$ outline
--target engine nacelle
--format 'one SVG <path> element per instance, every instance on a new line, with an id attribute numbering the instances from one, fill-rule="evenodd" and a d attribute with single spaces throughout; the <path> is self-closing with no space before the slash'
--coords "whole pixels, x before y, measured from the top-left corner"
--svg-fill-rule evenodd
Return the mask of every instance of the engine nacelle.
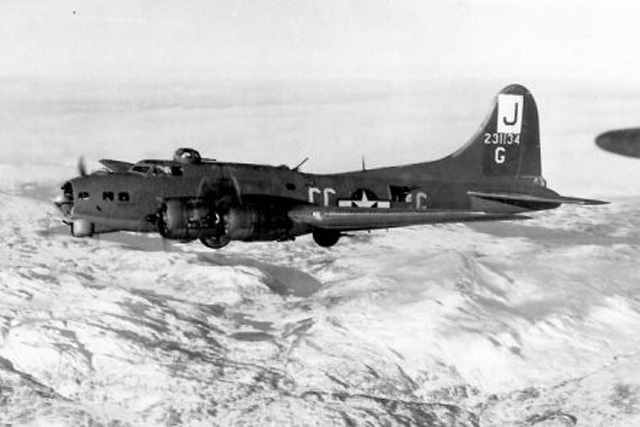
<path id="1" fill-rule="evenodd" d="M 220 232 L 220 221 L 218 215 L 210 208 L 204 205 L 201 200 L 195 199 L 166 199 L 158 214 L 158 226 L 160 234 L 166 238 L 180 240 L 192 240 L 207 235 L 213 235 Z"/>
<path id="2" fill-rule="evenodd" d="M 224 246 L 232 240 L 253 241 L 286 240 L 292 238 L 292 221 L 288 218 L 285 208 L 276 204 L 257 203 L 238 206 L 227 207 L 224 212 L 219 212 L 199 199 L 174 198 L 165 200 L 158 213 L 158 228 L 161 235 L 166 238 L 186 241 L 199 239 L 207 246 L 217 248 Z"/>
<path id="3" fill-rule="evenodd" d="M 95 229 L 94 224 L 88 220 L 84 219 L 77 219 L 72 221 L 71 226 L 71 234 L 75 237 L 89 237 L 93 236 Z"/>
<path id="4" fill-rule="evenodd" d="M 279 207 L 270 205 L 247 205 L 240 207 L 232 207 L 224 217 L 225 228 L 226 232 L 232 240 L 255 241 L 284 240 L 291 238 L 290 233 L 292 226 L 291 222 L 286 213 L 286 211 Z"/>

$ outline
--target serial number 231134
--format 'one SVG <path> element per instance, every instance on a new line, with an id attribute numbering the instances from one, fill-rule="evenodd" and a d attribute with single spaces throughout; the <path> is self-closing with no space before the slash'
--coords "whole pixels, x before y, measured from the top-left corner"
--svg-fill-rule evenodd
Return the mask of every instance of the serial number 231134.
<path id="1" fill-rule="evenodd" d="M 508 133 L 484 133 L 484 144 L 491 145 L 505 145 L 520 144 L 520 134 Z"/>

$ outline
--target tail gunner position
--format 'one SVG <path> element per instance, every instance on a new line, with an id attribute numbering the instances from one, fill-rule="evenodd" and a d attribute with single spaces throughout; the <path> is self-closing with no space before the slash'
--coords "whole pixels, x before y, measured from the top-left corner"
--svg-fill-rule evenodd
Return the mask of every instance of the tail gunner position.
<path id="1" fill-rule="evenodd" d="M 88 174 L 80 166 L 80 176 L 65 183 L 56 203 L 75 237 L 87 237 L 97 234 L 117 231 L 158 232 L 162 237 L 185 242 L 197 239 L 210 248 L 221 248 L 233 240 L 252 241 L 290 240 L 310 232 L 319 245 L 327 247 L 336 243 L 344 232 L 437 223 L 518 219 L 524 213 L 555 208 L 564 203 L 591 205 L 604 203 L 599 201 L 561 196 L 546 187 L 541 171 L 538 112 L 533 96 L 522 85 L 510 85 L 498 94 L 488 118 L 468 143 L 451 155 L 436 161 L 362 171 L 323 175 L 303 173 L 296 168 L 224 162 L 201 158 L 196 150 L 178 149 L 173 160 L 142 160 L 135 164 L 112 160 L 100 160 L 109 171 Z"/>

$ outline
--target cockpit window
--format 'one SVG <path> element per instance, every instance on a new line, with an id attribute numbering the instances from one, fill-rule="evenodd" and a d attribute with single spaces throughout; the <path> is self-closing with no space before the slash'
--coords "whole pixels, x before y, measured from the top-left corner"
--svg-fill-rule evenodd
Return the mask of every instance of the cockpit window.
<path id="1" fill-rule="evenodd" d="M 103 192 L 103 200 L 108 201 L 113 201 L 114 199 L 114 193 L 112 192 Z"/>
<path id="2" fill-rule="evenodd" d="M 166 176 L 171 175 L 171 169 L 169 166 L 163 165 L 156 165 L 153 170 L 152 173 L 153 175 Z"/>
<path id="3" fill-rule="evenodd" d="M 80 192 L 78 195 L 78 200 L 89 200 L 90 197 L 88 192 Z"/>
<path id="4" fill-rule="evenodd" d="M 172 166 L 164 164 L 136 164 L 129 169 L 130 172 L 137 173 L 144 175 L 161 176 L 182 176 L 183 172 L 182 167 L 178 166 Z"/>
<path id="5" fill-rule="evenodd" d="M 130 198 L 129 193 L 125 192 L 121 192 L 119 193 L 118 194 L 118 200 L 121 202 L 129 202 L 130 200 Z"/>
<path id="6" fill-rule="evenodd" d="M 135 165 L 129 170 L 132 172 L 134 172 L 146 175 L 147 174 L 148 174 L 151 168 L 150 166 L 146 165 Z"/>

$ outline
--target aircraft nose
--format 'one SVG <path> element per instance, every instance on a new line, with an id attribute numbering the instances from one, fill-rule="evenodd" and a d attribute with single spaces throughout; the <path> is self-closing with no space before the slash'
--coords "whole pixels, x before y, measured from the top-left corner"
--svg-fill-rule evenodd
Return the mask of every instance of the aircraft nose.
<path id="1" fill-rule="evenodd" d="M 66 182 L 61 188 L 62 194 L 58 195 L 54 200 L 55 205 L 65 218 L 71 218 L 73 211 L 74 203 L 73 186 L 71 182 Z"/>

